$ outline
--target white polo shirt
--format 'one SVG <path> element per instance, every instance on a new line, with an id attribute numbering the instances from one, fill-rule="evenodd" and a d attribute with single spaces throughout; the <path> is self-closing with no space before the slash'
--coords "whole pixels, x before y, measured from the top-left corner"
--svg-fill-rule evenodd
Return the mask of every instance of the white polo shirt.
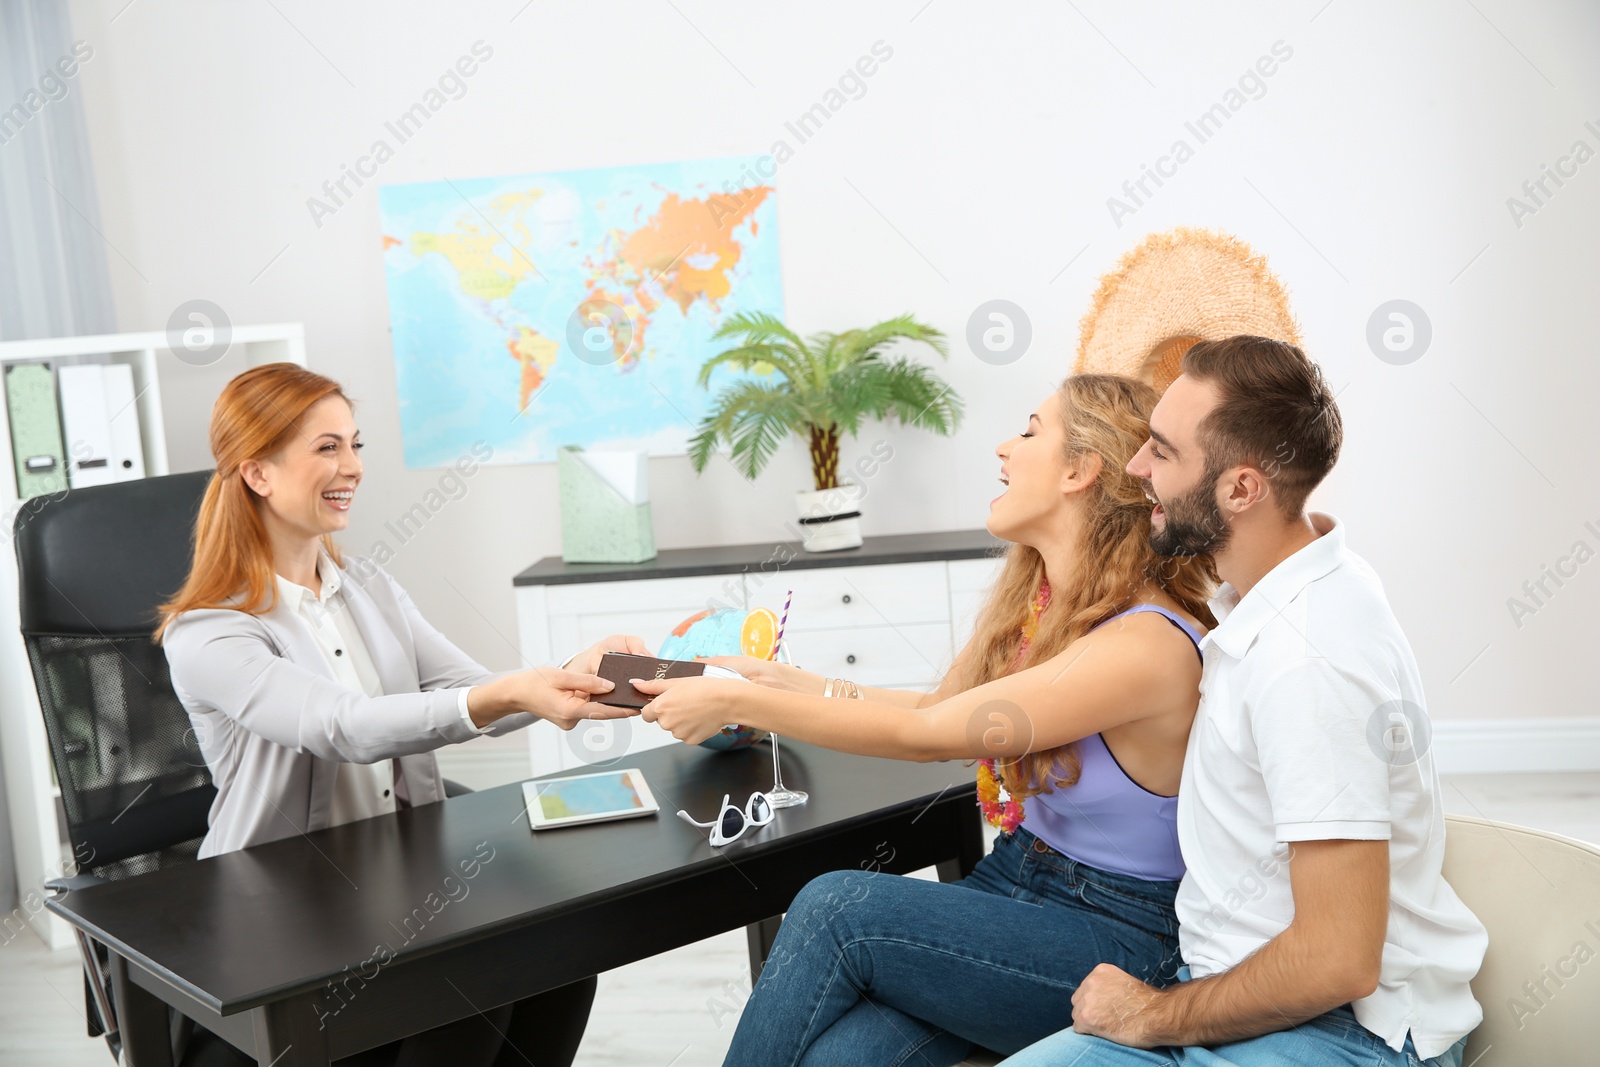
<path id="1" fill-rule="evenodd" d="M 1177 810 L 1178 837 L 1187 868 L 1176 899 L 1182 955 L 1196 978 L 1229 970 L 1286 928 L 1294 912 L 1289 870 L 1294 842 L 1335 839 L 1388 840 L 1390 864 L 1389 917 L 1378 988 L 1352 1005 L 1360 1023 L 1398 1051 L 1409 1031 L 1421 1059 L 1436 1057 L 1479 1024 L 1483 1015 L 1469 988 L 1488 946 L 1486 930 L 1441 877 L 1445 830 L 1421 684 L 1414 658 L 1371 566 L 1345 548 L 1343 527 L 1328 515 L 1312 514 L 1319 538 L 1273 568 L 1243 599 L 1226 583 L 1210 605 L 1220 624 L 1204 638 L 1201 701 L 1188 741 Z"/>

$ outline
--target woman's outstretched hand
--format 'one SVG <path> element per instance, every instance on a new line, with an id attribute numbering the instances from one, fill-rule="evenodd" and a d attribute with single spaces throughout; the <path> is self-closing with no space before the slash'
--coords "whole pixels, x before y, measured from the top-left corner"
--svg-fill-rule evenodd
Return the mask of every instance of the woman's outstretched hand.
<path id="1" fill-rule="evenodd" d="M 696 657 L 700 661 L 734 670 L 750 681 L 772 688 L 809 695 L 821 695 L 826 681 L 822 676 L 791 665 L 744 655 L 731 656 Z"/>
<path id="2" fill-rule="evenodd" d="M 529 696 L 534 706 L 527 709 L 564 730 L 571 730 L 584 719 L 607 719 L 631 717 L 638 714 L 638 709 L 594 703 L 593 698 L 611 691 L 616 686 L 608 680 L 589 674 L 553 668 L 544 668 L 521 673 L 538 678 L 538 685 L 530 684 Z"/>
<path id="3" fill-rule="evenodd" d="M 595 703 L 594 698 L 615 689 L 613 682 L 593 675 L 551 667 L 541 667 L 502 676 L 489 683 L 473 687 L 468 695 L 468 713 L 480 729 L 509 714 L 527 712 L 552 722 L 563 730 L 571 730 L 583 719 L 623 718 L 639 714 L 637 709 Z"/>
<path id="4" fill-rule="evenodd" d="M 549 721 L 564 730 L 571 730 L 583 719 L 624 718 L 639 714 L 637 709 L 593 703 L 593 698 L 611 691 L 615 684 L 595 676 L 604 653 L 614 652 L 649 656 L 649 652 L 642 639 L 633 635 L 610 635 L 571 659 L 566 668 L 542 667 L 503 676 L 490 683 L 475 687 L 468 693 L 468 713 L 480 729 L 508 714 L 527 712 Z"/>
<path id="5" fill-rule="evenodd" d="M 657 723 L 679 740 L 691 744 L 697 744 L 716 734 L 729 724 L 739 722 L 740 709 L 749 710 L 750 689 L 746 682 L 730 678 L 682 677 L 670 679 L 644 679 L 630 680 L 636 690 L 652 698 L 642 709 L 641 716 L 644 721 Z"/>
<path id="6" fill-rule="evenodd" d="M 605 653 L 610 652 L 647 656 L 652 655 L 640 637 L 632 635 L 619 635 L 608 636 L 574 657 L 566 666 L 573 671 L 589 674 L 597 674 L 600 661 Z"/>

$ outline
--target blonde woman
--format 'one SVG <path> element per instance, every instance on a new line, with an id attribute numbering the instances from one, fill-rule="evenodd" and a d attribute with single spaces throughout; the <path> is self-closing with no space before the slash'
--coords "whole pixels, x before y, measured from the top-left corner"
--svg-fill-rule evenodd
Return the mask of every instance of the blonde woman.
<path id="1" fill-rule="evenodd" d="M 198 514 L 192 572 L 164 611 L 156 637 L 164 646 L 175 691 L 189 713 L 217 791 L 201 858 L 443 799 L 444 792 L 433 749 L 488 733 L 500 733 L 545 718 L 568 730 L 582 718 L 627 714 L 589 701 L 613 686 L 592 674 L 603 651 L 646 652 L 638 638 L 611 637 L 569 661 L 574 671 L 550 668 L 491 674 L 430 625 L 397 581 L 370 559 L 342 557 L 331 535 L 346 528 L 364 472 L 352 406 L 337 383 L 294 364 L 276 363 L 250 369 L 227 383 L 213 410 L 209 440 L 217 465 Z M 595 985 L 592 978 L 362 1054 L 360 1064 L 570 1064 L 585 1027 Z"/>
<path id="2" fill-rule="evenodd" d="M 798 894 L 744 1012 L 726 1062 L 731 1065 L 956 1064 L 976 1045 L 1009 1054 L 1070 1024 L 1073 989 L 1097 964 L 1108 961 L 1156 985 L 1171 982 L 1180 964 L 1173 900 L 1184 869 L 1175 832 L 1175 798 L 1201 673 L 1198 646 L 1215 577 L 1208 558 L 1166 559 L 1150 549 L 1151 508 L 1141 483 L 1123 469 L 1145 441 L 1156 393 L 1144 384 L 1110 374 L 1069 377 L 1030 417 L 1025 431 L 997 448 L 1005 491 L 992 502 L 987 528 L 1013 545 L 967 645 L 931 695 L 852 686 L 791 667 L 740 657 L 715 659 L 763 685 L 711 679 L 635 682 L 654 697 L 642 714 L 692 743 L 735 721 L 835 749 L 910 760 L 978 759 L 984 813 L 1004 832 L 968 879 L 949 885 L 856 870 L 822 875 Z"/>

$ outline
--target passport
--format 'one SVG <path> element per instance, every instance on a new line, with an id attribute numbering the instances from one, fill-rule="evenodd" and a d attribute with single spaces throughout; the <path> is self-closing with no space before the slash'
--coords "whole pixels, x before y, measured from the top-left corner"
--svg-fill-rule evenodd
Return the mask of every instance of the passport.
<path id="1" fill-rule="evenodd" d="M 621 653 L 607 652 L 602 657 L 596 673 L 599 677 L 612 681 L 616 687 L 611 691 L 593 698 L 598 703 L 620 707 L 641 708 L 654 698 L 635 689 L 628 680 L 632 678 L 657 679 L 702 676 L 742 678 L 738 673 L 727 668 L 702 662 L 667 659 Z"/>

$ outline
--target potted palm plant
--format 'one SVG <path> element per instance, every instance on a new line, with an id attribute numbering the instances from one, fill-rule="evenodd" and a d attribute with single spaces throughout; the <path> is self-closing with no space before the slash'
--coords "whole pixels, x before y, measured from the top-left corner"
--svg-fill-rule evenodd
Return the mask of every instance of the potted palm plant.
<path id="1" fill-rule="evenodd" d="M 720 391 L 691 441 L 689 453 L 697 472 L 703 471 L 718 445 L 727 445 L 733 464 L 750 479 L 757 477 L 782 441 L 792 433 L 808 443 L 814 489 L 799 492 L 798 506 L 805 550 L 824 551 L 860 546 L 859 506 L 865 488 L 839 480 L 840 435 L 856 436 L 866 419 L 887 419 L 949 435 L 958 425 L 963 408 L 959 397 L 928 367 L 902 355 L 890 357 L 886 351 L 898 341 L 919 342 L 948 357 L 944 334 L 905 315 L 846 333 L 816 333 L 804 339 L 768 313 L 739 313 L 730 317 L 712 337 L 733 340 L 734 346 L 708 359 L 699 372 L 699 384 L 706 386 L 714 369 L 723 365 L 757 375 L 739 379 Z"/>

